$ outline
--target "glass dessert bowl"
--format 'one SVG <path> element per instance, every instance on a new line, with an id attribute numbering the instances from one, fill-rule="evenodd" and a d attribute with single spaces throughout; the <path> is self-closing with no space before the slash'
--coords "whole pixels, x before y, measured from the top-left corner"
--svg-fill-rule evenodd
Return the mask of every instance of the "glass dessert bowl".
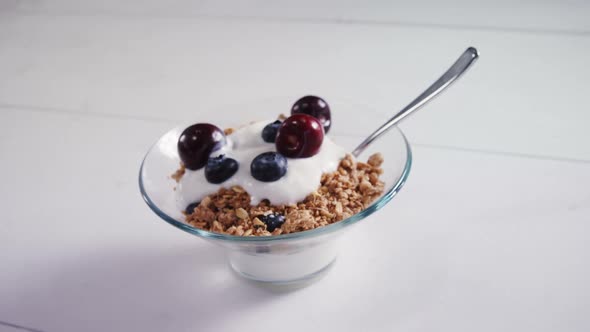
<path id="1" fill-rule="evenodd" d="M 184 231 L 202 238 L 218 246 L 220 250 L 225 250 L 231 268 L 240 275 L 251 280 L 276 284 L 294 284 L 317 279 L 337 258 L 340 237 L 349 226 L 358 223 L 387 204 L 400 190 L 408 177 L 412 161 L 411 149 L 403 133 L 396 128 L 383 137 L 371 144 L 356 160 L 365 161 L 370 155 L 379 152 L 383 157 L 381 180 L 386 184 L 383 193 L 360 212 L 340 221 L 313 229 L 299 232 L 268 236 L 239 236 L 207 231 L 193 226 L 185 221 L 186 216 L 178 205 L 174 194 L 177 183 L 169 176 L 178 168 L 180 161 L 177 145 L 178 140 L 186 126 L 179 126 L 164 134 L 150 149 L 144 159 L 140 169 L 139 180 L 140 191 L 147 205 L 161 218 L 170 224 Z M 348 151 L 352 151 L 385 117 L 363 106 L 346 103 L 331 102 L 333 127 L 330 131 L 330 139 Z M 287 98 L 278 98 L 216 110 L 206 116 L 200 116 L 200 120 L 230 127 L 258 120 L 269 119 L 277 115 L 277 111 L 287 113 L 291 100 Z M 268 199 L 272 199 L 271 192 Z"/>

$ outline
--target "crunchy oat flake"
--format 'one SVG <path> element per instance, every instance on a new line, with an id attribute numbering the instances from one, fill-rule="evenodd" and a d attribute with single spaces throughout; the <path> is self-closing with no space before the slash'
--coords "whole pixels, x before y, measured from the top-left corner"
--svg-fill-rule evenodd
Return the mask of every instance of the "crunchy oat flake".
<path id="1" fill-rule="evenodd" d="M 349 154 L 341 161 L 337 171 L 323 175 L 318 189 L 306 197 L 304 201 L 291 205 L 273 205 L 267 200 L 263 200 L 259 205 L 251 206 L 249 194 L 242 187 L 222 188 L 216 193 L 205 197 L 191 215 L 186 216 L 187 222 L 196 227 L 206 230 L 221 233 L 240 236 L 265 236 L 285 234 L 309 230 L 337 222 L 347 218 L 361 211 L 382 194 L 384 190 L 384 183 L 378 178 L 383 172 L 381 166 L 383 159 L 382 155 L 378 153 L 369 157 L 367 163 L 357 162 Z M 285 223 L 271 233 L 266 228 L 260 217 L 272 213 L 277 213 L 286 216 Z"/>
<path id="2" fill-rule="evenodd" d="M 186 171 L 184 164 L 181 163 L 180 168 L 171 175 L 170 177 L 176 181 L 178 183 Z"/>

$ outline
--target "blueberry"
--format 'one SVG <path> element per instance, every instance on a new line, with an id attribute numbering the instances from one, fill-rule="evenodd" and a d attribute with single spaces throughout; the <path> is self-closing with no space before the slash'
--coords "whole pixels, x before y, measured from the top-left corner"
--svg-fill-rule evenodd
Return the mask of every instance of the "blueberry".
<path id="1" fill-rule="evenodd" d="M 185 210 L 186 214 L 189 215 L 193 213 L 196 208 L 197 208 L 200 203 L 201 202 L 196 202 L 188 205 Z"/>
<path id="2" fill-rule="evenodd" d="M 265 142 L 270 143 L 274 143 L 278 132 L 279 127 L 281 126 L 281 122 L 280 120 L 276 120 L 276 121 L 265 126 L 262 132 L 262 137 Z"/>
<path id="3" fill-rule="evenodd" d="M 254 178 L 260 181 L 265 182 L 273 182 L 278 180 L 286 174 L 287 170 L 287 159 L 282 155 L 276 152 L 266 152 L 255 157 L 251 164 L 251 173 Z"/>
<path id="4" fill-rule="evenodd" d="M 220 156 L 209 158 L 205 167 L 205 176 L 208 182 L 214 184 L 219 184 L 225 181 L 231 177 L 238 171 L 239 165 L 237 161 L 231 158 L 225 157 L 225 155 L 220 155 Z"/>
<path id="5" fill-rule="evenodd" d="M 285 221 L 285 217 L 279 214 L 270 214 L 265 216 L 263 215 L 257 217 L 266 224 L 267 231 L 271 232 L 278 228 L 280 228 Z"/>

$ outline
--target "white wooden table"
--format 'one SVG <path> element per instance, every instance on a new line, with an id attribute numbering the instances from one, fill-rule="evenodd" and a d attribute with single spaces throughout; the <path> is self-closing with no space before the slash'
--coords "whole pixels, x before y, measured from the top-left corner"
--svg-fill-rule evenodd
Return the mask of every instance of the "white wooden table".
<path id="1" fill-rule="evenodd" d="M 516 5 L 509 1 L 375 1 L 198 1 L 35 1 L 0 1 L 0 331 L 238 331 L 590 331 L 590 81 L 590 4 L 585 1 L 541 1 Z M 164 131 L 182 121 L 205 119 L 214 108 L 277 96 L 297 97 L 314 92 L 330 100 L 345 98 L 369 106 L 387 118 L 430 84 L 467 46 L 480 48 L 481 60 L 455 87 L 402 125 L 414 148 L 414 164 L 408 183 L 394 201 L 367 222 L 351 230 L 334 270 L 318 283 L 293 293 L 277 294 L 255 287 L 230 273 L 216 248 L 159 220 L 143 203 L 137 189 L 138 166 L 149 145 Z"/>

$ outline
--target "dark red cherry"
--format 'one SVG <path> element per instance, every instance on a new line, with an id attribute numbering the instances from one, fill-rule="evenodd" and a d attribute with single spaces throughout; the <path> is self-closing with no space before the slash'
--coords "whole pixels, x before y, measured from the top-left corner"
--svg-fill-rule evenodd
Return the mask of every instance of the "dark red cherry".
<path id="1" fill-rule="evenodd" d="M 291 114 L 301 114 L 301 113 L 310 115 L 318 119 L 324 128 L 324 132 L 327 134 L 331 126 L 331 114 L 330 109 L 326 101 L 321 98 L 316 96 L 308 95 L 298 100 L 292 107 Z"/>
<path id="2" fill-rule="evenodd" d="M 185 167 L 192 170 L 196 170 L 206 166 L 210 153 L 219 149 L 225 144 L 225 135 L 221 129 L 211 124 L 203 123 L 198 123 L 186 128 L 182 133 L 177 144 L 179 156 Z"/>
<path id="3" fill-rule="evenodd" d="M 286 119 L 279 128 L 275 143 L 277 151 L 287 157 L 292 158 L 305 158 L 310 157 L 318 153 L 322 144 L 324 136 L 324 130 L 319 120 L 312 116 L 305 114 L 295 114 Z"/>

